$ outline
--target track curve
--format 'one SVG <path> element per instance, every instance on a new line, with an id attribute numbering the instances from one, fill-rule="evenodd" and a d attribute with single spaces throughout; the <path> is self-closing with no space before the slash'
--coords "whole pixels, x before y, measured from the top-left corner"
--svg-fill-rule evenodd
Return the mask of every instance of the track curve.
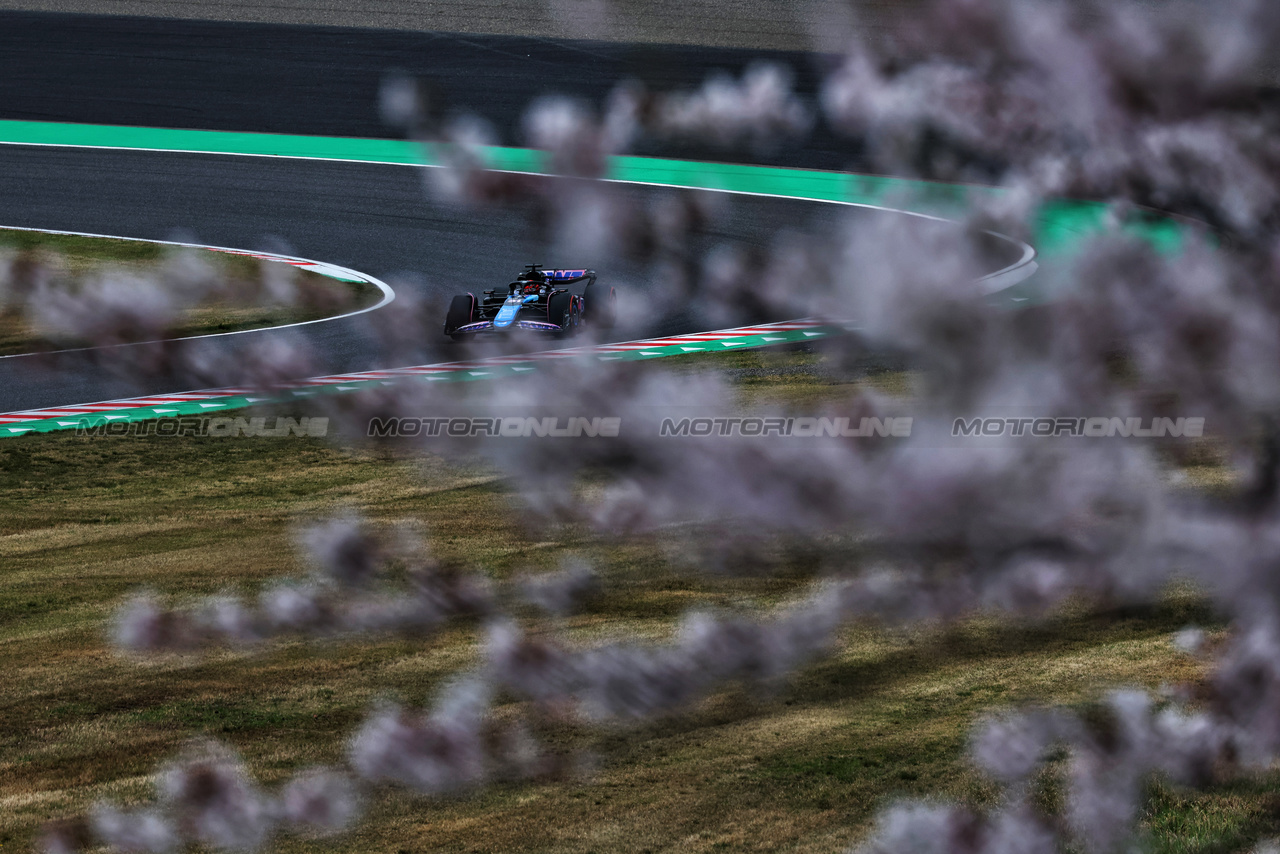
<path id="1" fill-rule="evenodd" d="M 534 255 L 549 263 L 579 263 L 581 259 L 542 258 L 543 248 L 526 235 L 520 212 L 442 207 L 425 200 L 418 170 L 376 165 L 235 157 L 200 154 L 4 146 L 0 153 L 0 206 L 16 221 L 37 227 L 165 240 L 177 233 L 197 236 L 200 243 L 253 247 L 269 234 L 290 247 L 290 254 L 322 258 L 380 279 L 401 279 L 399 289 L 415 300 L 430 302 L 456 291 L 500 281 Z M 178 380 L 151 379 L 145 386 L 103 370 L 94 360 L 60 360 L 55 370 L 31 372 L 16 364 L 0 364 L 0 412 L 187 390 Z M 712 238 L 767 247 L 779 221 L 806 231 L 832 227 L 849 207 L 741 193 L 727 222 Z M 399 366 L 381 363 L 376 331 L 360 318 L 339 319 L 304 331 L 323 372 L 335 374 Z M 675 315 L 624 333 L 635 339 L 703 330 L 695 316 Z M 653 286 L 644 269 L 623 266 L 614 277 L 640 289 Z M 440 343 L 427 341 L 413 362 L 449 361 L 450 351 Z M 625 189 L 644 203 L 651 194 L 676 192 L 668 187 L 634 186 Z M 413 278 L 412 271 L 432 271 L 434 279 Z M 257 330 L 258 338 L 277 334 L 270 330 Z M 1021 253 L 1023 266 L 1033 254 Z"/>
<path id="2" fill-rule="evenodd" d="M 395 292 L 390 286 L 378 279 L 358 271 L 321 261 L 276 253 L 258 252 L 231 247 L 225 247 L 191 242 L 169 241 L 72 231 L 64 231 L 23 226 L 0 226 L 0 231 L 25 231 L 46 234 L 141 242 L 167 246 L 250 256 L 262 260 L 289 263 L 327 275 L 337 273 L 340 280 L 372 284 L 382 295 L 377 304 L 331 316 L 255 328 L 116 344 L 102 347 L 81 347 L 0 355 L 0 360 L 53 356 L 119 348 L 208 339 L 219 339 L 265 331 L 275 331 L 347 319 L 383 308 L 395 300 Z"/>

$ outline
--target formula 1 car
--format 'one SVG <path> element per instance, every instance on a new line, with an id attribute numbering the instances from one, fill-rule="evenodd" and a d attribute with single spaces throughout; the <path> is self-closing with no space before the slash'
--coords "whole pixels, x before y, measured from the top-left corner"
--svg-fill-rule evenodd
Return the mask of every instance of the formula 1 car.
<path id="1" fill-rule="evenodd" d="M 451 302 L 443 332 L 458 341 L 474 335 L 501 333 L 523 330 L 565 336 L 572 334 L 585 324 L 601 328 L 612 328 L 616 318 L 616 293 L 614 287 L 598 284 L 595 271 L 562 269 L 544 270 L 537 264 L 527 266 L 503 292 L 498 289 L 484 291 L 481 300 L 470 293 L 455 296 Z M 568 286 L 583 282 L 587 283 L 580 294 L 574 294 Z"/>

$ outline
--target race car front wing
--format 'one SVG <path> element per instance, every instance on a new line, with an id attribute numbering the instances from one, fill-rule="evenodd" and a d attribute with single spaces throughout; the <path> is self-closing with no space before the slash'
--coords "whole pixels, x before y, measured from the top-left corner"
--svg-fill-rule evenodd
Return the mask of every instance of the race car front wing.
<path id="1" fill-rule="evenodd" d="M 545 332 L 559 332 L 563 330 L 561 326 L 548 322 L 528 320 L 516 320 L 507 326 L 499 327 L 492 321 L 487 320 L 468 324 L 458 327 L 453 334 L 481 333 L 491 331 L 504 331 L 514 328 Z"/>

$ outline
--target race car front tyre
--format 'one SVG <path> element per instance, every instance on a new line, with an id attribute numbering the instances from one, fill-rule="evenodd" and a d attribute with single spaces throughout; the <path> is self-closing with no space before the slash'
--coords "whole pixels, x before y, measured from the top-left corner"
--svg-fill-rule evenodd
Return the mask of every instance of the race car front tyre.
<path id="1" fill-rule="evenodd" d="M 561 327 L 561 334 L 571 332 L 573 325 L 573 296 L 567 292 L 561 292 L 552 294 L 548 302 L 547 316 L 548 322 L 556 324 Z"/>
<path id="2" fill-rule="evenodd" d="M 444 330 L 445 334 L 452 336 L 458 328 L 472 322 L 474 318 L 476 301 L 473 295 L 469 294 L 454 296 L 447 314 Z"/>
<path id="3" fill-rule="evenodd" d="M 616 290 L 611 286 L 592 281 L 584 290 L 583 297 L 585 304 L 585 320 L 589 325 L 605 329 L 613 328 L 616 321 Z"/>

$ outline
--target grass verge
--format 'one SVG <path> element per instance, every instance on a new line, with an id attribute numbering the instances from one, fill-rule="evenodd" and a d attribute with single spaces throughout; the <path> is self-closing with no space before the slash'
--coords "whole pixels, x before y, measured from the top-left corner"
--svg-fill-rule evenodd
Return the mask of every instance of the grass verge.
<path id="1" fill-rule="evenodd" d="M 81 346 L 88 343 L 40 321 L 38 302 L 50 293 L 81 293 L 107 278 L 124 276 L 155 279 L 180 303 L 163 337 L 181 337 L 253 329 L 324 318 L 376 304 L 382 293 L 368 283 L 348 283 L 280 263 L 198 249 L 187 249 L 146 242 L 0 229 L 0 271 L 9 282 L 8 294 L 0 292 L 0 356 Z M 181 296 L 196 290 L 201 294 L 194 301 Z"/>
<path id="2" fill-rule="evenodd" d="M 378 696 L 425 704 L 448 677 L 475 662 L 477 633 L 464 625 L 427 640 L 281 645 L 254 655 L 228 653 L 139 664 L 110 652 L 103 629 L 124 595 L 143 587 L 177 599 L 231 590 L 247 592 L 302 570 L 291 544 L 296 524 L 340 506 L 357 507 L 378 525 L 413 519 L 428 525 L 435 554 L 503 579 L 529 568 L 550 568 L 567 552 L 588 556 L 605 576 L 605 595 L 557 629 L 584 643 L 628 634 L 662 639 L 688 607 L 741 608 L 776 603 L 805 586 L 805 572 L 741 579 L 689 575 L 668 563 L 662 535 L 605 540 L 572 525 L 530 531 L 511 512 L 513 496 L 504 480 L 483 464 L 338 449 L 312 439 L 92 438 L 61 434 L 5 440 L 0 453 L 0 847 L 23 848 L 43 820 L 80 811 L 100 799 L 132 801 L 150 798 L 150 773 L 192 736 L 210 735 L 234 744 L 258 776 L 270 784 L 311 763 L 341 761 L 345 738 Z M 1023 702 L 1089 703 L 1113 685 L 1157 686 L 1201 678 L 1200 664 L 1172 648 L 1171 634 L 1191 622 L 1213 628 L 1213 616 L 1193 593 L 1176 590 L 1156 606 L 1120 612 L 1069 610 L 1036 627 L 976 618 L 949 628 L 895 633 L 858 625 L 845 633 L 834 656 L 806 669 L 769 698 L 727 688 L 683 716 L 635 728 L 593 734 L 594 771 L 580 779 L 547 784 L 497 786 L 460 798 L 432 801 L 393 791 L 377 796 L 369 820 L 337 845 L 343 850 L 624 852 L 754 850 L 839 851 L 865 834 L 877 810 L 897 797 L 938 794 L 990 806 L 998 791 L 964 759 L 968 732 L 983 713 Z M 1238 850 L 1280 830 L 1275 773 L 1200 794 L 1157 785 L 1145 826 L 1151 852 L 1208 852 Z M 827 371 L 820 354 L 800 350 L 728 354 L 711 364 L 703 356 L 676 361 L 677 370 L 726 369 L 750 402 L 809 402 L 847 393 L 851 385 L 906 389 L 910 377 L 878 368 L 852 376 Z M 334 844 L 287 838 L 276 847 L 284 851 L 328 851 Z"/>

